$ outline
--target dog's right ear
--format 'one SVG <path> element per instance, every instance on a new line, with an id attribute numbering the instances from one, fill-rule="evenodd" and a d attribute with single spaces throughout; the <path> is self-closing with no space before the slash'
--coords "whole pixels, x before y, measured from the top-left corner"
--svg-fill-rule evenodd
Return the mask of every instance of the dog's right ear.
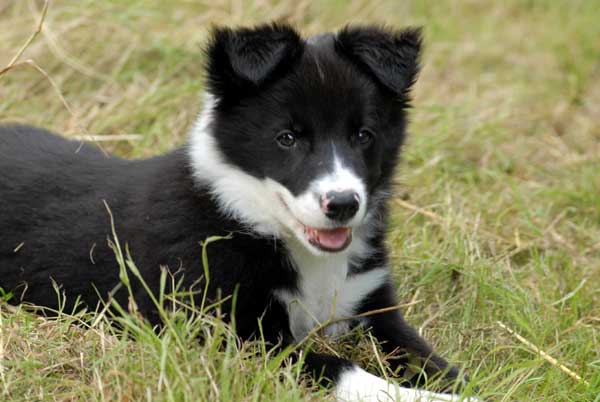
<path id="1" fill-rule="evenodd" d="M 238 98 L 253 91 L 287 71 L 300 54 L 303 47 L 303 43 L 298 33 L 290 25 L 276 24 L 246 28 L 233 29 L 223 28 L 215 28 L 212 35 L 212 39 L 207 48 L 207 73 L 209 92 L 219 99 L 224 100 L 231 96 Z"/>

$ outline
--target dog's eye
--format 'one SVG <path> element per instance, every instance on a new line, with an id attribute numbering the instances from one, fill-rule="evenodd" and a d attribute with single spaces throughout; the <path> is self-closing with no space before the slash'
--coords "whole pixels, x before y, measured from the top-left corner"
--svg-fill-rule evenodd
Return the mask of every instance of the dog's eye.
<path id="1" fill-rule="evenodd" d="M 284 130 L 277 134 L 276 140 L 281 147 L 285 148 L 289 148 L 293 147 L 296 143 L 296 137 L 294 133 L 292 131 L 288 130 Z"/>
<path id="2" fill-rule="evenodd" d="M 356 136 L 356 142 L 362 145 L 366 145 L 370 143 L 373 139 L 374 137 L 374 133 L 370 130 L 364 128 L 360 130 Z"/>

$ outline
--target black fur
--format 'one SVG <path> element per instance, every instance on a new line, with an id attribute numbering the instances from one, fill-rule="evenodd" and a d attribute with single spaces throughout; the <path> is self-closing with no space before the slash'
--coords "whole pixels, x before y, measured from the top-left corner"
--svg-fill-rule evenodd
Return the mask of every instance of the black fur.
<path id="1" fill-rule="evenodd" d="M 181 276 L 188 287 L 195 283 L 202 290 L 201 241 L 212 235 L 234 234 L 230 240 L 218 241 L 208 247 L 210 274 L 209 299 L 232 294 L 238 285 L 236 312 L 226 303 L 223 308 L 229 318 L 235 313 L 238 333 L 243 339 L 256 335 L 258 318 L 263 316 L 263 327 L 268 340 L 291 339 L 286 311 L 272 294 L 275 289 L 295 289 L 298 274 L 290 263 L 283 241 L 249 232 L 247 226 L 223 214 L 209 190 L 210 183 L 201 183 L 193 177 L 186 147 L 151 159 L 131 161 L 107 156 L 92 146 L 69 141 L 43 130 L 24 126 L 0 127 L 0 286 L 6 291 L 14 290 L 17 300 L 57 308 L 57 298 L 50 281 L 55 281 L 67 297 L 67 310 L 77 298 L 92 309 L 98 304 L 98 292 L 104 299 L 119 283 L 117 263 L 107 241 L 111 236 L 110 220 L 104 202 L 111 208 L 120 242 L 128 244 L 133 259 L 154 292 L 158 291 L 160 267 L 166 267 Z M 346 164 L 365 180 L 370 194 L 387 194 L 404 136 L 409 89 L 416 79 L 421 39 L 418 30 L 395 31 L 371 27 L 346 27 L 337 36 L 327 35 L 306 43 L 289 25 L 267 25 L 252 29 L 217 29 L 208 48 L 207 78 L 209 91 L 217 98 L 214 120 L 215 137 L 226 162 L 258 178 L 270 177 L 298 195 L 316 175 L 331 168 L 318 137 L 325 135 L 337 144 Z M 446 361 L 435 355 L 425 341 L 395 311 L 369 317 L 369 324 L 387 352 L 404 349 L 432 363 L 438 371 L 449 369 Z M 388 264 L 384 239 L 386 220 L 385 204 L 371 202 L 380 223 L 375 226 L 376 235 L 370 240 L 374 255 L 351 267 L 351 275 Z M 352 363 L 328 356 L 309 354 L 304 362 L 309 369 L 335 380 Z M 392 284 L 385 284 L 362 301 L 356 313 L 397 305 Z M 134 292 L 140 312 L 153 323 L 161 324 L 155 308 L 145 291 L 133 280 Z M 277 133 L 287 128 L 299 134 L 299 145 L 290 153 L 272 145 Z M 367 126 L 376 133 L 376 141 L 370 146 L 359 146 L 350 135 Z M 123 288 L 113 296 L 124 306 L 127 295 Z M 451 368 L 448 376 L 457 377 L 457 369 Z"/>
<path id="2" fill-rule="evenodd" d="M 212 93 L 218 98 L 221 103 L 227 103 L 256 92 L 261 85 L 274 80 L 288 69 L 296 60 L 302 50 L 301 38 L 290 26 L 273 24 L 260 26 L 252 29 L 244 28 L 233 30 L 226 28 L 218 28 L 214 30 L 212 40 L 207 50 L 208 61 L 207 68 L 209 85 Z"/>
<path id="3" fill-rule="evenodd" d="M 417 77 L 419 70 L 419 55 L 421 47 L 421 31 L 418 27 L 397 32 L 391 32 L 374 27 L 366 26 L 364 27 L 348 27 L 342 30 L 338 35 L 336 43 L 338 49 L 365 71 L 369 73 L 382 85 L 400 97 L 406 96 Z"/>

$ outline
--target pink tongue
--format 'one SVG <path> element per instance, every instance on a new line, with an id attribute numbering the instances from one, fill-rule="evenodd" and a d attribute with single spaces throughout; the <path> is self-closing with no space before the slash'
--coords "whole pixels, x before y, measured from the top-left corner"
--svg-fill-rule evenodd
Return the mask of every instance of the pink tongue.
<path id="1" fill-rule="evenodd" d="M 337 228 L 335 229 L 316 229 L 315 232 L 318 243 L 327 248 L 332 249 L 338 249 L 342 247 L 346 244 L 350 231 L 348 228 Z"/>

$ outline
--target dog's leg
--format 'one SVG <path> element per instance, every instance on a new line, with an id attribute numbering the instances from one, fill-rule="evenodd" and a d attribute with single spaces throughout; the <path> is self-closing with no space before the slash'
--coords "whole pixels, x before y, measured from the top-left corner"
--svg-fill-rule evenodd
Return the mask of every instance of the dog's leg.
<path id="1" fill-rule="evenodd" d="M 369 316 L 366 320 L 365 325 L 371 328 L 373 335 L 381 342 L 383 350 L 388 354 L 408 354 L 419 359 L 426 373 L 430 375 L 443 373 L 446 379 L 454 381 L 468 381 L 467 377 L 461 378 L 458 369 L 452 366 L 444 359 L 434 353 L 432 348 L 420 334 L 410 325 L 404 319 L 401 313 L 397 309 Z M 368 296 L 361 306 L 361 312 L 372 311 L 394 306 L 398 304 L 393 287 L 389 281 Z M 401 375 L 409 359 L 405 356 L 392 360 L 393 369 L 400 368 Z"/>
<path id="2" fill-rule="evenodd" d="M 436 393 L 417 389 L 402 387 L 371 374 L 367 372 L 348 360 L 329 355 L 309 352 L 305 357 L 304 364 L 306 370 L 313 373 L 314 378 L 324 377 L 333 383 L 335 396 L 338 402 L 432 402 L 436 401 L 457 402 L 461 400 L 458 395 Z M 464 401 L 476 402 L 476 399 L 464 399 Z"/>

